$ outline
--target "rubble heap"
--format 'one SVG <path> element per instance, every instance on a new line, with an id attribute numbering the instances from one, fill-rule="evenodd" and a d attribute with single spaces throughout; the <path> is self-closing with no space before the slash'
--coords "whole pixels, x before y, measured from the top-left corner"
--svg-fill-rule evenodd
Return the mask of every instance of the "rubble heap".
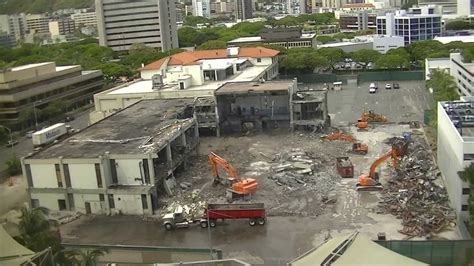
<path id="1" fill-rule="evenodd" d="M 308 187 L 315 188 L 317 184 L 318 190 L 329 192 L 335 184 L 337 177 L 327 172 L 321 174 L 320 169 L 323 165 L 328 163 L 325 158 L 315 156 L 314 154 L 297 149 L 293 149 L 288 152 L 280 153 L 276 155 L 272 162 L 271 169 L 272 174 L 268 176 L 269 179 L 274 180 L 277 185 L 284 186 L 289 190 L 296 189 L 302 187 Z"/>
<path id="2" fill-rule="evenodd" d="M 415 139 L 408 148 L 408 155 L 400 159 L 398 169 L 393 171 L 392 177 L 382 192 L 382 199 L 379 205 L 383 210 L 394 215 L 402 220 L 403 229 L 398 232 L 407 235 L 407 238 L 427 236 L 433 233 L 437 233 L 451 225 L 455 221 L 452 210 L 449 205 L 449 201 L 446 189 L 440 183 L 438 179 L 440 174 L 433 162 L 432 157 L 427 148 Z M 399 140 L 391 139 L 387 143 L 397 142 Z"/>

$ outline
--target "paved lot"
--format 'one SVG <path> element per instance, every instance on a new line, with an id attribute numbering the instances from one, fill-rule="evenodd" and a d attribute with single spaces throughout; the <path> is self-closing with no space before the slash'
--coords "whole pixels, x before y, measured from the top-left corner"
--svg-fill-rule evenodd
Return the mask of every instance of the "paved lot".
<path id="1" fill-rule="evenodd" d="M 270 217 L 265 227 L 249 227 L 245 221 L 229 221 L 211 230 L 212 246 L 223 250 L 225 257 L 234 257 L 253 264 L 283 265 L 310 249 L 319 245 L 328 233 L 334 236 L 357 230 L 375 240 L 377 232 L 385 232 L 388 239 L 401 239 L 405 236 L 397 232 L 401 228 L 400 221 L 393 216 L 377 214 L 373 211 L 376 207 L 380 195 L 376 192 L 359 193 L 354 190 L 357 179 L 342 179 L 337 185 L 337 203 L 327 206 L 323 213 L 316 217 Z M 170 232 L 165 231 L 159 221 L 145 221 L 138 217 L 83 217 L 61 228 L 63 240 L 70 243 L 93 243 L 147 245 L 182 247 L 209 247 L 208 231 L 197 228 L 183 229 Z M 342 91 L 330 91 L 328 100 L 333 125 L 345 126 L 356 121 L 362 111 L 372 109 L 387 116 L 393 122 L 416 120 L 422 121 L 424 109 L 428 107 L 429 98 L 421 82 L 400 82 L 401 90 L 385 90 L 383 82 L 379 82 L 380 90 L 374 95 L 368 94 L 368 84 L 357 85 L 350 82 Z M 370 146 L 369 153 L 365 156 L 352 156 L 356 169 L 356 177 L 367 170 L 370 164 L 388 147 L 381 142 L 391 136 L 401 136 L 402 132 L 409 130 L 407 126 L 391 125 L 383 125 L 370 132 L 359 132 L 353 127 L 347 127 L 356 137 Z M 458 237 L 454 231 L 440 235 L 453 240 Z M 382 166 L 382 181 L 389 172 Z"/>

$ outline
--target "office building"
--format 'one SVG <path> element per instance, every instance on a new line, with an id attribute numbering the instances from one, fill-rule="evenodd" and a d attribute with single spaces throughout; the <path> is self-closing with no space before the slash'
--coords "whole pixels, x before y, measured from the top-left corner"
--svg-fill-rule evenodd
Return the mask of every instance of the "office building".
<path id="1" fill-rule="evenodd" d="M 33 106 L 42 107 L 53 101 L 67 101 L 72 105 L 77 105 L 89 103 L 93 95 L 101 90 L 103 85 L 103 77 L 102 72 L 97 70 L 91 71 L 82 71 L 81 66 L 57 66 L 52 62 L 40 63 L 21 66 L 8 69 L 0 73 L 0 90 L 2 94 L 0 98 L 0 124 L 9 124 L 14 126 L 19 123 L 19 115 L 22 111 L 33 108 Z"/>
<path id="2" fill-rule="evenodd" d="M 50 18 L 45 15 L 41 14 L 29 14 L 27 15 L 26 16 L 26 20 L 27 28 L 30 32 L 39 33 L 49 33 L 49 22 Z"/>
<path id="3" fill-rule="evenodd" d="M 457 7 L 459 0 L 418 0 L 418 6 L 431 6 L 436 5 L 441 7 L 442 8 L 443 14 L 455 14 L 457 13 L 459 9 Z M 466 1 L 471 1 L 469 0 L 468 0 Z"/>
<path id="4" fill-rule="evenodd" d="M 443 102 L 438 102 L 437 107 L 437 158 L 438 166 L 442 174 L 451 203 L 456 212 L 459 219 L 463 222 L 469 219 L 468 199 L 470 192 L 470 185 L 461 179 L 459 173 L 462 171 L 474 161 L 474 115 L 474 97 L 461 97 L 461 101 Z"/>
<path id="5" fill-rule="evenodd" d="M 142 0 L 138 1 L 128 0 L 95 0 L 98 23 L 98 29 L 100 45 L 109 47 L 116 51 L 128 51 L 131 46 L 135 43 L 142 43 L 150 47 L 159 48 L 163 51 L 179 47 L 176 26 L 176 14 L 175 1 Z"/>
<path id="6" fill-rule="evenodd" d="M 457 14 L 458 16 L 467 17 L 474 17 L 474 1 L 472 0 L 457 0 Z"/>
<path id="7" fill-rule="evenodd" d="M 382 16 L 377 16 L 377 35 L 401 36 L 405 38 L 405 44 L 409 44 L 413 42 L 424 40 L 430 40 L 442 34 L 441 27 L 441 15 L 435 13 L 434 7 L 424 7 L 421 9 L 414 9 L 421 12 L 409 13 L 404 10 L 399 10 L 394 13 L 387 13 Z"/>
<path id="8" fill-rule="evenodd" d="M 253 18 L 253 13 L 252 0 L 235 0 L 235 4 L 236 18 L 239 20 L 244 20 Z"/>
<path id="9" fill-rule="evenodd" d="M 339 23 L 341 32 L 353 32 L 370 29 L 375 31 L 376 27 L 377 15 L 375 14 L 370 14 L 366 11 L 361 11 L 357 13 L 353 13 L 341 14 L 339 17 Z"/>
<path id="10" fill-rule="evenodd" d="M 193 12 L 193 16 L 198 16 L 208 18 L 212 17 L 211 16 L 211 5 L 210 0 L 193 0 L 192 2 Z"/>
<path id="11" fill-rule="evenodd" d="M 56 211 L 67 210 L 90 214 L 108 214 L 151 215 L 160 209 L 156 200 L 159 195 L 166 193 L 171 194 L 173 189 L 177 184 L 173 174 L 176 169 L 182 166 L 198 145 L 198 133 L 197 124 L 192 115 L 192 99 L 187 100 L 143 100 L 105 119 L 86 128 L 62 141 L 22 159 L 23 173 L 27 180 L 29 197 L 32 207 L 44 207 Z"/>
<path id="12" fill-rule="evenodd" d="M 289 28 L 264 28 L 259 36 L 249 37 L 242 37 L 232 40 L 226 43 L 229 45 L 241 46 L 251 44 L 263 44 L 278 45 L 284 47 L 288 49 L 295 48 L 316 48 L 317 42 L 315 33 L 302 33 L 301 28 L 295 27 Z"/>
<path id="13" fill-rule="evenodd" d="M 346 0 L 322 0 L 322 7 L 327 8 L 340 8 L 347 4 L 349 2 Z"/>
<path id="14" fill-rule="evenodd" d="M 97 17 L 96 12 L 85 12 L 83 13 L 75 13 L 71 15 L 71 19 L 75 22 L 76 27 L 80 27 L 87 26 L 97 27 Z"/>
<path id="15" fill-rule="evenodd" d="M 49 21 L 48 25 L 49 27 L 49 32 L 50 32 L 52 36 L 74 34 L 76 27 L 75 21 L 69 18 L 60 18 L 60 19 Z"/>
<path id="16" fill-rule="evenodd" d="M 22 40 L 26 34 L 28 27 L 27 29 L 26 16 L 23 14 L 19 14 L 17 15 L 0 15 L 0 31 L 6 32 L 9 35 L 13 35 L 16 41 Z"/>

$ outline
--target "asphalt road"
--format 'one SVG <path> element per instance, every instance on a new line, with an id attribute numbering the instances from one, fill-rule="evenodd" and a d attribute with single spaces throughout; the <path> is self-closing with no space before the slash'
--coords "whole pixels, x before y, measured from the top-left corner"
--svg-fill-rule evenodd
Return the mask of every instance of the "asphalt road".
<path id="1" fill-rule="evenodd" d="M 3 144 L 0 148 L 0 172 L 3 172 L 6 168 L 5 162 L 12 157 L 12 151 L 19 158 L 26 156 L 33 151 L 33 147 L 32 140 L 23 135 L 13 139 L 17 139 L 19 143 L 12 148 L 4 146 Z M 92 107 L 84 111 L 74 114 L 75 120 L 67 123 L 73 127 L 71 128 L 78 129 L 82 129 L 88 126 L 89 120 L 89 113 L 93 107 Z"/>

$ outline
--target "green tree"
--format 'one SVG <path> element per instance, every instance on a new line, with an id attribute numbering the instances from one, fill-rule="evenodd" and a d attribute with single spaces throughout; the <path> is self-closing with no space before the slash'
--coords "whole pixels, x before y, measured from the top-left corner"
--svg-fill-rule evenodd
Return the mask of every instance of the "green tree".
<path id="1" fill-rule="evenodd" d="M 226 42 L 218 40 L 210 40 L 200 45 L 197 49 L 198 50 L 204 50 L 221 49 L 225 49 L 227 46 Z"/>
<path id="2" fill-rule="evenodd" d="M 328 42 L 333 42 L 336 40 L 332 37 L 327 35 L 318 35 L 316 38 L 317 41 L 323 44 L 330 43 Z"/>
<path id="3" fill-rule="evenodd" d="M 413 60 L 421 61 L 426 59 L 430 54 L 437 53 L 441 51 L 446 51 L 446 49 L 442 43 L 438 41 L 430 40 L 425 40 L 427 41 L 423 41 L 413 42 L 413 43 L 409 45 L 408 49 L 410 53 Z"/>
<path id="4" fill-rule="evenodd" d="M 430 78 L 426 84 L 427 88 L 431 88 L 436 102 L 441 101 L 451 101 L 459 99 L 459 95 L 457 92 L 457 87 L 455 82 L 452 76 L 445 72 L 435 69 L 430 74 Z"/>
<path id="5" fill-rule="evenodd" d="M 468 200 L 469 218 L 469 225 L 468 227 L 471 234 L 471 235 L 474 234 L 474 165 L 472 162 L 470 165 L 466 167 L 463 171 L 459 172 L 458 173 L 460 177 L 463 181 L 468 183 L 470 187 L 470 192 Z"/>
<path id="6" fill-rule="evenodd" d="M 107 81 L 113 81 L 121 77 L 131 78 L 134 74 L 133 73 L 129 68 L 124 65 L 115 63 L 106 63 L 98 66 L 97 68 L 101 70 L 102 71 L 104 76 Z"/>
<path id="7" fill-rule="evenodd" d="M 24 109 L 20 111 L 18 118 L 18 120 L 22 126 L 22 128 L 25 126 L 27 126 L 33 121 L 34 117 L 34 113 L 32 108 L 27 108 L 29 109 Z M 41 112 L 37 109 L 36 109 L 38 113 Z"/>
<path id="8" fill-rule="evenodd" d="M 362 63 L 363 63 L 364 70 L 365 69 L 368 63 L 371 62 L 376 62 L 381 55 L 379 52 L 371 49 L 362 49 L 357 51 L 352 54 L 352 58 L 355 62 Z"/>
<path id="9" fill-rule="evenodd" d="M 291 16 L 287 16 L 274 22 L 275 25 L 278 26 L 285 26 L 287 27 L 292 26 L 296 26 L 300 25 L 300 22 L 297 17 Z"/>
<path id="10" fill-rule="evenodd" d="M 13 176 L 17 175 L 21 173 L 21 164 L 20 160 L 16 157 L 12 157 L 12 158 L 6 161 L 5 163 L 7 167 L 7 173 L 9 176 Z"/>
<path id="11" fill-rule="evenodd" d="M 101 248 L 96 249 L 80 250 L 76 250 L 65 252 L 66 256 L 74 265 L 87 266 L 96 266 L 99 258 L 103 256 L 109 252 L 107 249 Z"/>
<path id="12" fill-rule="evenodd" d="M 474 24 L 467 22 L 469 21 L 458 20 L 454 20 L 456 21 L 447 22 L 445 26 L 446 30 L 465 30 L 472 29 L 474 28 Z"/>
<path id="13" fill-rule="evenodd" d="M 6 129 L 1 126 L 0 127 L 0 144 L 5 144 L 3 143 L 9 142 L 7 141 L 11 138 L 9 138 L 9 133 Z"/>
<path id="14" fill-rule="evenodd" d="M 315 68 L 322 67 L 327 67 L 329 64 L 328 60 L 316 51 L 312 49 L 300 48 L 296 49 L 292 49 L 288 51 L 288 55 L 282 60 L 281 66 L 286 70 L 291 72 L 296 71 L 300 71 L 312 73 Z"/>
<path id="15" fill-rule="evenodd" d="M 375 63 L 375 68 L 378 69 L 391 69 L 404 68 L 408 68 L 410 64 L 408 60 L 398 55 L 384 54 L 386 55 L 381 55 Z"/>
<path id="16" fill-rule="evenodd" d="M 57 101 L 50 102 L 41 112 L 41 113 L 44 118 L 48 118 L 55 117 L 57 116 L 65 113 L 67 108 L 69 107 L 69 103 L 67 101 L 61 100 L 55 100 Z"/>
<path id="17" fill-rule="evenodd" d="M 338 48 L 322 48 L 317 50 L 320 55 L 324 57 L 327 61 L 329 65 L 333 70 L 335 69 L 335 65 L 343 60 L 345 56 L 345 54 L 343 50 Z"/>
<path id="18" fill-rule="evenodd" d="M 186 16 L 184 19 L 184 25 L 189 26 L 197 26 L 197 24 L 206 24 L 210 22 L 210 20 L 204 17 L 198 16 Z"/>

